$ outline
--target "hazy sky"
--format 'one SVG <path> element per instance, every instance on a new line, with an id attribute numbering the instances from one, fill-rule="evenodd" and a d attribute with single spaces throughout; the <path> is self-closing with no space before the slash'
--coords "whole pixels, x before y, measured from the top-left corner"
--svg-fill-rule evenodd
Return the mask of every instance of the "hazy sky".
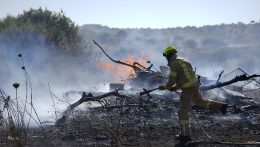
<path id="1" fill-rule="evenodd" d="M 225 23 L 227 24 L 241 22 L 248 23 L 252 20 L 259 22 L 260 18 L 260 0 L 0 0 L 0 17 L 3 18 L 8 14 L 12 15 L 16 15 L 30 8 L 46 7 L 51 10 L 59 12 L 62 9 L 68 17 L 69 16 L 77 25 L 90 24 L 99 24 L 111 27 L 128 28 L 138 28 L 142 27 L 159 28 L 175 27 L 180 26 L 196 26 L 211 25 Z"/>

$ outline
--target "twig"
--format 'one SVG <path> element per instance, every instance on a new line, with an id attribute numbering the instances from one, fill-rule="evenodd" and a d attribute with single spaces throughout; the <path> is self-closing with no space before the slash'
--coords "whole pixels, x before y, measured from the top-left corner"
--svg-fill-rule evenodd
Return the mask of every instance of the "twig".
<path id="1" fill-rule="evenodd" d="M 33 96 L 32 92 L 33 93 L 32 89 L 32 85 L 30 76 L 26 70 L 26 68 L 25 68 L 23 60 L 22 55 L 19 54 L 18 57 L 20 57 L 21 61 L 23 66 L 21 68 L 24 72 L 25 80 L 29 82 L 30 90 L 31 94 L 30 95 L 31 101 L 30 103 L 31 107 L 31 111 L 33 110 L 40 124 L 42 129 L 44 130 L 43 126 L 42 125 L 41 121 L 35 108 L 33 104 L 33 102 L 32 97 L 33 99 L 32 94 Z M 30 122 L 31 117 L 29 118 L 28 127 Z"/>
<path id="2" fill-rule="evenodd" d="M 49 92 L 52 99 L 54 110 L 56 119 L 55 117 L 55 120 L 57 120 L 57 111 L 55 105 L 55 104 L 52 93 L 49 82 L 48 81 Z"/>

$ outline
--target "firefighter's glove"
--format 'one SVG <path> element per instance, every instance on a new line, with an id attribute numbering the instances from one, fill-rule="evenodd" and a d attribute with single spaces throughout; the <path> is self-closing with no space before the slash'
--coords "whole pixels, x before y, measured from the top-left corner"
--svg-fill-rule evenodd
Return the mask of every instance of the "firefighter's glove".
<path id="1" fill-rule="evenodd" d="M 170 88 L 169 91 L 175 91 L 179 89 L 177 86 L 174 86 Z"/>
<path id="2" fill-rule="evenodd" d="M 161 90 L 165 90 L 166 89 L 165 85 L 162 85 L 158 87 L 160 91 Z"/>

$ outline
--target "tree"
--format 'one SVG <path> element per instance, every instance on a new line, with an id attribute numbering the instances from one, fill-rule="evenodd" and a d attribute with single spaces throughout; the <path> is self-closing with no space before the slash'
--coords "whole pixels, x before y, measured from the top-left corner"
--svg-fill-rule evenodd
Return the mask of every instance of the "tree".
<path id="1" fill-rule="evenodd" d="M 251 19 L 250 24 L 255 24 L 256 23 L 253 19 L 252 21 Z"/>
<path id="2" fill-rule="evenodd" d="M 17 16 L 8 16 L 1 20 L 0 21 L 0 34 L 2 35 L 1 40 L 7 42 L 12 43 L 13 41 L 17 41 L 21 43 L 25 47 L 29 45 L 33 42 L 37 42 L 42 37 L 45 42 L 49 47 L 56 48 L 64 52 L 81 52 L 83 51 L 82 47 L 83 41 L 82 37 L 78 33 L 78 28 L 75 24 L 70 18 L 66 17 L 63 11 L 57 13 L 50 11 L 45 8 L 44 11 L 42 8 L 36 9 L 32 9 L 25 11 L 21 14 Z"/>

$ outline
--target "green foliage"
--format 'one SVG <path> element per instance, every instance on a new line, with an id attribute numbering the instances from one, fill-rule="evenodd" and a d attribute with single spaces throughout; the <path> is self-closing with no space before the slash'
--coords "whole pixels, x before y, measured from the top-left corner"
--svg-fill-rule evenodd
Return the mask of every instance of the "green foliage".
<path id="1" fill-rule="evenodd" d="M 78 28 L 75 24 L 70 18 L 66 17 L 63 11 L 57 13 L 50 11 L 46 9 L 38 8 L 40 9 L 32 9 L 32 8 L 28 11 L 24 11 L 23 14 L 16 16 L 8 16 L 1 20 L 0 21 L 0 33 L 3 34 L 5 40 L 16 41 L 21 41 L 24 45 L 32 43 L 32 38 L 35 43 L 36 38 L 40 39 L 42 36 L 45 41 L 50 47 L 54 47 L 66 52 L 73 51 L 82 51 L 81 47 L 83 39 L 78 33 Z"/>

